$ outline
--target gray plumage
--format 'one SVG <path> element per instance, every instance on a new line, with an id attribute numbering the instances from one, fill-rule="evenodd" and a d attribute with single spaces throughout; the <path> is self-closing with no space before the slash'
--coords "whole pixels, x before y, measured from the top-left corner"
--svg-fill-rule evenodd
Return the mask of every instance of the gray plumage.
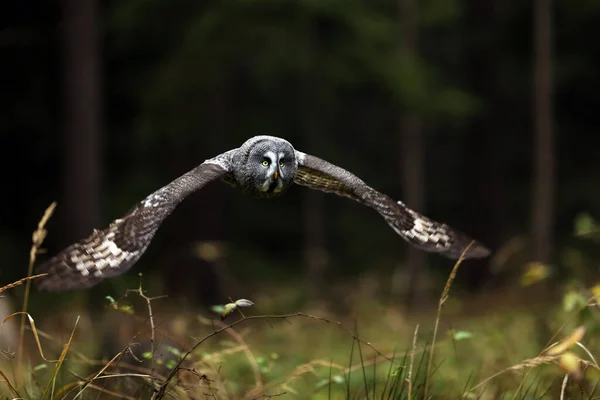
<path id="1" fill-rule="evenodd" d="M 456 260 L 473 240 L 446 225 L 435 222 L 370 187 L 353 174 L 324 160 L 298 151 L 286 140 L 271 136 L 255 136 L 236 149 L 231 150 L 205 161 L 197 167 L 148 196 L 134 207 L 120 219 L 115 220 L 109 227 L 101 231 L 95 230 L 89 237 L 71 245 L 36 269 L 37 273 L 49 273 L 36 281 L 40 290 L 52 291 L 87 288 L 96 284 L 106 278 L 122 274 L 131 268 L 145 251 L 162 222 L 188 195 L 219 178 L 253 197 L 270 198 L 282 195 L 294 183 L 311 188 L 347 197 L 376 210 L 401 237 L 414 246 L 426 251 L 435 252 Z M 489 255 L 490 251 L 478 242 L 473 242 L 464 258 L 481 258 Z"/>

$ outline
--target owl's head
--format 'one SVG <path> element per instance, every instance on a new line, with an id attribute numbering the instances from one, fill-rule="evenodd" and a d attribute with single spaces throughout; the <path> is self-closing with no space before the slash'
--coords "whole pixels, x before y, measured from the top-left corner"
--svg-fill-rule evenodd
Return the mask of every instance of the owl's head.
<path id="1" fill-rule="evenodd" d="M 292 184 L 298 169 L 298 163 L 293 146 L 286 140 L 270 136 L 255 136 L 244 143 L 239 149 L 239 155 L 234 173 L 236 179 L 244 191 L 259 197 L 274 197 L 280 195 Z"/>

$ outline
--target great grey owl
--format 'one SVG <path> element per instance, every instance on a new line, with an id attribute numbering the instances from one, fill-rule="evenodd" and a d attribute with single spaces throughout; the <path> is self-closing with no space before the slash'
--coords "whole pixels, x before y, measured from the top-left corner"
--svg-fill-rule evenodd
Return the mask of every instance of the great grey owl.
<path id="1" fill-rule="evenodd" d="M 453 259 L 457 259 L 472 240 L 468 237 L 444 224 L 437 223 L 370 187 L 353 174 L 324 160 L 298 151 L 286 140 L 271 136 L 255 136 L 237 148 L 207 160 L 192 170 L 151 194 L 131 209 L 125 216 L 112 222 L 109 227 L 101 231 L 95 230 L 89 237 L 71 245 L 36 269 L 38 273 L 48 273 L 36 281 L 39 290 L 54 291 L 86 288 L 96 284 L 106 278 L 122 274 L 131 268 L 145 251 L 162 222 L 188 195 L 219 178 L 248 194 L 255 197 L 270 198 L 281 195 L 294 183 L 326 192 L 348 197 L 377 211 L 400 236 L 412 245 L 426 251 L 436 252 Z M 480 258 L 488 256 L 490 251 L 480 243 L 474 242 L 464 258 Z"/>

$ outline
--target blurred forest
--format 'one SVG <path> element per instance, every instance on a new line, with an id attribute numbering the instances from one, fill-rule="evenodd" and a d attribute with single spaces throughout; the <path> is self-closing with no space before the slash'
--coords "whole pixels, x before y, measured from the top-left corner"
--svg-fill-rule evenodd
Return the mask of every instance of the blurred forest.
<path id="1" fill-rule="evenodd" d="M 1 167 L 4 172 L 0 211 L 0 278 L 4 284 L 26 275 L 31 234 L 48 203 L 59 201 L 45 245 L 50 255 L 115 219 L 148 194 L 212 156 L 235 147 L 253 135 L 265 133 L 286 138 L 297 148 L 348 169 L 381 191 L 480 240 L 495 251 L 493 258 L 465 263 L 457 282 L 470 293 L 494 289 L 518 278 L 529 261 L 548 265 L 555 283 L 595 276 L 600 254 L 594 244 L 574 235 L 573 225 L 582 215 L 589 220 L 600 213 L 599 158 L 600 42 L 596 40 L 600 7 L 599 1 L 538 0 L 534 2 L 477 0 L 269 1 L 24 0 L 0 5 L 0 68 L 3 94 L 0 99 Z M 296 187 L 284 197 L 270 201 L 256 201 L 216 182 L 185 201 L 162 226 L 145 256 L 126 277 L 103 283 L 93 293 L 114 293 L 137 284 L 139 271 L 157 292 L 211 305 L 227 296 L 246 295 L 245 285 L 290 283 L 309 296 L 334 295 L 323 288 L 376 275 L 383 281 L 376 293 L 398 305 L 438 299 L 438 278 L 445 279 L 452 263 L 441 257 L 412 251 L 377 214 L 349 200 Z"/>

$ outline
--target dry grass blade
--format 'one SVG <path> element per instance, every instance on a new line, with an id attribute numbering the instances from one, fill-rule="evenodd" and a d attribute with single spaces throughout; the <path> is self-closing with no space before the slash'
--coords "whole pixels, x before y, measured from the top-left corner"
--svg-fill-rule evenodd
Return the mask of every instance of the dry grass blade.
<path id="1" fill-rule="evenodd" d="M 52 400 L 54 397 L 54 392 L 56 381 L 56 377 L 60 368 L 62 365 L 70 347 L 74 336 L 74 334 L 80 319 L 79 315 L 76 320 L 70 336 L 68 341 L 64 346 L 54 370 L 52 376 L 44 393 L 43 398 L 45 398 L 49 390 L 51 394 L 50 397 Z"/>
<path id="2" fill-rule="evenodd" d="M 564 396 L 565 394 L 568 381 L 569 374 L 566 374 L 563 379 L 562 386 L 561 384 L 560 400 L 564 400 Z"/>
<path id="3" fill-rule="evenodd" d="M 331 374 L 331 370 L 334 368 L 340 372 L 335 374 L 345 375 L 368 364 L 373 364 L 375 361 L 357 365 L 352 368 L 347 368 L 330 360 L 325 360 L 317 359 L 298 366 L 281 381 L 277 380 L 267 383 L 263 390 L 265 391 L 272 390 L 276 387 L 287 390 L 293 393 L 297 392 L 289 386 L 293 382 L 304 375 L 309 373 L 318 376 L 317 371 L 318 368 L 329 368 L 330 374 L 328 382 L 331 383 L 333 382 Z M 257 397 L 262 394 L 254 390 L 248 392 L 247 397 Z M 325 386 L 322 386 L 316 390 L 317 392 Z M 375 362 L 385 362 L 384 358 L 380 361 Z"/>
<path id="4" fill-rule="evenodd" d="M 433 335 L 430 354 L 428 362 L 425 386 L 424 391 L 424 399 L 428 399 L 428 392 L 429 382 L 433 360 L 434 349 L 442 309 L 444 304 L 449 296 L 450 289 L 459 267 L 463 260 L 465 255 L 474 242 L 473 240 L 468 246 L 464 249 L 459 258 L 456 262 L 449 276 L 439 301 Z"/>
<path id="5" fill-rule="evenodd" d="M 540 356 L 535 358 L 531 359 L 524 360 L 518 364 L 512 366 L 498 372 L 481 381 L 466 392 L 468 393 L 472 392 L 483 386 L 490 381 L 503 374 L 507 372 L 514 372 L 523 370 L 526 368 L 533 368 L 542 365 L 548 364 L 553 362 L 558 358 L 554 356 Z"/>
<path id="6" fill-rule="evenodd" d="M 56 206 L 56 202 L 52 202 L 45 212 L 38 224 L 37 229 L 33 232 L 32 239 L 32 245 L 30 251 L 30 255 L 28 269 L 27 278 L 31 277 L 33 273 L 33 266 L 40 248 L 46 236 L 47 232 L 44 227 L 51 216 Z M 23 345 L 25 326 L 25 314 L 27 313 L 30 289 L 31 287 L 31 279 L 27 279 L 26 282 L 25 291 L 22 310 L 23 314 L 20 324 L 19 339 L 17 354 L 17 371 L 19 371 L 23 353 Z M 32 321 L 31 316 L 29 321 Z"/>
<path id="7" fill-rule="evenodd" d="M 81 396 L 87 387 L 90 387 L 93 381 L 97 379 L 104 371 L 106 371 L 113 362 L 118 359 L 123 355 L 123 352 L 119 352 L 98 371 L 98 373 L 88 381 L 83 383 L 83 387 L 81 389 L 73 399 L 74 400 Z"/>
<path id="8" fill-rule="evenodd" d="M 94 389 L 102 394 L 109 395 L 121 400 L 138 400 L 138 398 L 133 397 L 125 395 L 124 394 L 111 391 L 104 388 L 96 385 L 91 384 L 87 386 L 91 389 Z"/>
<path id="9" fill-rule="evenodd" d="M 233 339 L 239 343 L 242 350 L 246 356 L 253 372 L 255 383 L 255 388 L 252 390 L 260 393 L 263 389 L 263 384 L 258 364 L 254 355 L 247 344 L 244 340 L 242 336 L 233 329 L 227 329 L 225 332 L 229 334 Z M 215 321 L 217 325 L 224 327 L 226 325 L 220 321 Z"/>
<path id="10" fill-rule="evenodd" d="M 4 378 L 4 382 L 6 383 L 9 388 L 9 389 L 15 398 L 23 398 L 16 389 L 11 383 L 6 375 L 1 371 L 0 370 L 0 375 Z"/>
<path id="11" fill-rule="evenodd" d="M 539 356 L 533 359 L 523 361 L 519 364 L 498 372 L 480 382 L 468 390 L 471 392 L 481 387 L 488 382 L 508 371 L 530 368 L 524 375 L 519 385 L 513 394 L 513 399 L 516 399 L 526 379 L 533 368 L 539 365 L 548 363 L 557 360 L 559 357 L 551 356 L 542 356 L 542 354 L 546 354 L 559 353 L 555 350 L 549 351 L 562 343 L 560 342 L 552 343 L 555 339 L 572 320 L 582 311 L 588 308 L 589 304 L 596 300 L 594 295 L 587 299 L 586 303 L 575 310 L 569 316 L 552 336 L 548 342 L 544 350 L 541 351 Z M 580 339 L 585 331 L 582 329 L 577 329 L 566 339 L 573 344 L 573 339 Z M 574 343 L 583 348 L 591 359 L 593 363 L 583 362 L 587 365 L 591 365 L 598 368 L 597 364 L 591 353 L 580 342 L 576 341 Z"/>
<path id="12" fill-rule="evenodd" d="M 50 362 L 56 362 L 56 360 L 48 360 L 44 355 L 43 351 L 36 326 L 34 320 L 31 315 L 23 311 L 19 311 L 12 314 L 6 317 L 2 322 L 3 324 L 7 322 L 11 319 L 16 315 L 23 315 L 28 317 L 34 337 L 37 344 L 40 355 L 45 361 Z"/>
<path id="13" fill-rule="evenodd" d="M 243 317 L 222 328 L 215 330 L 197 341 L 186 353 L 184 353 L 155 394 L 153 395 L 152 399 L 162 399 L 166 394 L 168 385 L 175 376 L 183 363 L 191 353 L 192 353 L 203 343 L 214 336 L 243 322 L 251 320 L 287 319 L 300 317 L 307 318 L 332 324 L 343 330 L 357 341 L 369 347 L 380 356 L 393 363 L 394 360 L 374 347 L 371 343 L 364 340 L 351 331 L 344 328 L 340 322 L 333 321 L 323 317 L 311 315 L 306 313 L 294 313 L 292 314 L 270 315 L 264 315 Z"/>
<path id="14" fill-rule="evenodd" d="M 414 357 L 416 349 L 416 345 L 419 327 L 419 324 L 417 324 L 414 331 L 412 347 L 410 355 L 410 361 L 408 373 L 407 377 L 408 385 L 408 400 L 412 400 L 412 376 L 414 361 Z"/>
<path id="15" fill-rule="evenodd" d="M 596 368 L 600 368 L 600 366 L 593 355 L 590 350 L 585 347 L 582 343 L 578 342 L 574 343 L 579 347 L 583 349 L 590 358 L 593 364 Z"/>
<path id="16" fill-rule="evenodd" d="M 108 395 L 122 400 L 137 400 L 137 398 L 126 395 L 122 393 L 118 393 L 104 388 L 93 384 L 88 384 L 88 388 L 96 390 L 100 392 L 104 395 Z M 77 386 L 86 384 L 88 382 L 82 381 L 76 381 L 62 387 L 57 393 L 57 397 L 72 388 Z M 62 397 L 63 400 L 66 399 L 67 394 L 66 396 Z"/>
<path id="17" fill-rule="evenodd" d="M 574 332 L 558 344 L 549 348 L 545 353 L 550 356 L 558 355 L 566 351 L 581 340 L 585 333 L 585 326 L 579 326 Z"/>
<path id="18" fill-rule="evenodd" d="M 589 303 L 594 300 L 594 296 L 591 296 L 586 302 L 585 306 L 580 307 L 576 312 L 571 315 L 555 333 L 550 340 L 549 343 L 551 343 L 556 337 L 562 331 L 569 321 L 573 319 L 579 312 L 588 307 Z M 585 330 L 583 326 L 581 326 L 574 331 L 564 342 L 568 342 L 568 345 L 571 346 L 584 336 Z M 516 399 L 523 385 L 531 370 L 528 370 L 524 375 L 519 385 L 512 398 L 513 400 Z M 562 347 L 562 343 L 560 344 L 550 348 L 558 347 Z M 540 355 L 548 351 L 547 349 L 541 351 Z"/>
<path id="19" fill-rule="evenodd" d="M 541 356 L 531 359 L 524 360 L 520 363 L 512 366 L 502 371 L 516 371 L 521 370 L 527 368 L 533 368 L 542 365 L 548 364 L 556 360 L 558 357 L 550 356 Z"/>
<path id="20" fill-rule="evenodd" d="M 12 283 L 4 286 L 0 288 L 0 293 L 13 288 L 22 284 L 27 281 L 31 280 L 47 275 L 47 273 L 42 273 L 44 274 L 40 274 L 26 277 Z"/>

